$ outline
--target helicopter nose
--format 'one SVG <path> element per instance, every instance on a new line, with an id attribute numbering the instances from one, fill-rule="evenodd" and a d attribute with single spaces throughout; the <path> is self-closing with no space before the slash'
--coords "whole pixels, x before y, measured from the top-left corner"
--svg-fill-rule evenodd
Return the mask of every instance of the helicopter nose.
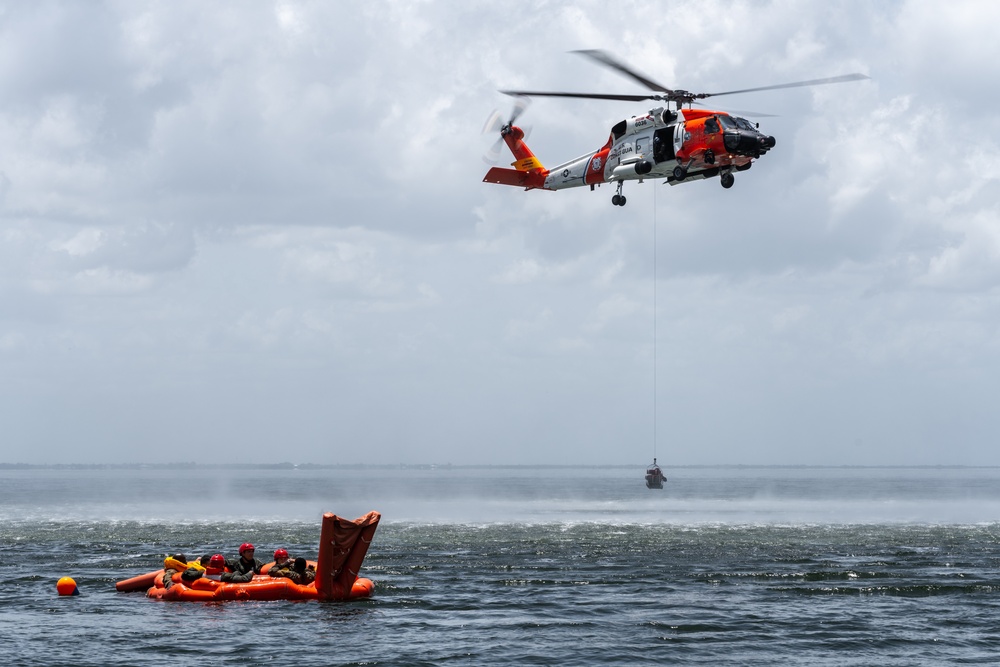
<path id="1" fill-rule="evenodd" d="M 771 136 L 762 136 L 760 139 L 761 146 L 768 149 L 772 148 L 776 145 L 776 141 L 775 137 Z"/>

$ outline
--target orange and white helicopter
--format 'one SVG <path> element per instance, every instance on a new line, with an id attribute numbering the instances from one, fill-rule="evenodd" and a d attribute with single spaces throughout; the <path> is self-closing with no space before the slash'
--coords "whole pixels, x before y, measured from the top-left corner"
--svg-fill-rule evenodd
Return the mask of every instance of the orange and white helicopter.
<path id="1" fill-rule="evenodd" d="M 520 98 L 540 96 L 631 101 L 656 100 L 666 104 L 614 124 L 605 146 L 550 169 L 545 168 L 524 142 L 524 131 L 513 124 L 527 105 L 518 104 L 506 124 L 497 115 L 484 131 L 499 129 L 501 138 L 516 159 L 512 169 L 492 167 L 484 178 L 484 182 L 534 189 L 558 190 L 589 185 L 591 189 L 602 183 L 617 183 L 617 192 L 612 198 L 613 205 L 624 206 L 627 200 L 622 191 L 624 181 L 665 178 L 670 185 L 718 176 L 723 188 L 733 187 L 735 172 L 748 170 L 754 161 L 775 146 L 776 138 L 760 133 L 757 124 L 726 112 L 691 108 L 694 101 L 725 95 L 862 80 L 870 77 L 856 73 L 820 79 L 714 93 L 693 93 L 680 89 L 669 89 L 634 71 L 605 52 L 597 50 L 575 51 L 631 78 L 655 92 L 651 94 L 604 94 L 530 91 L 499 91 Z"/>

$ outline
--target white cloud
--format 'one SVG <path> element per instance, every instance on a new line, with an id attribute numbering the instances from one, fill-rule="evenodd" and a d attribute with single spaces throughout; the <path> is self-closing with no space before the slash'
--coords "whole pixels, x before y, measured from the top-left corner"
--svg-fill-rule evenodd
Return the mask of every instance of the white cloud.
<path id="1" fill-rule="evenodd" d="M 628 319 L 641 309 L 640 304 L 623 294 L 615 294 L 600 303 L 590 317 L 588 322 L 584 325 L 584 329 L 592 334 L 603 331 L 610 325 L 624 319 Z"/>
<path id="2" fill-rule="evenodd" d="M 35 283 L 41 292 L 59 291 L 65 287 L 72 293 L 88 295 L 125 294 L 132 294 L 148 289 L 152 282 L 149 277 L 123 270 L 115 270 L 103 266 L 78 272 L 69 278 L 68 284 L 64 282 Z"/>
<path id="3" fill-rule="evenodd" d="M 91 254 L 104 245 L 106 238 L 106 234 L 102 229 L 86 228 L 76 233 L 73 237 L 68 240 L 54 242 L 53 249 L 63 251 L 73 256 L 81 256 Z"/>
<path id="4" fill-rule="evenodd" d="M 532 319 L 517 319 L 509 321 L 506 327 L 506 334 L 509 338 L 516 339 L 521 339 L 536 335 L 543 332 L 552 325 L 553 315 L 550 309 L 546 308 L 539 312 Z"/>
<path id="5" fill-rule="evenodd" d="M 532 258 L 515 260 L 499 275 L 495 278 L 495 282 L 511 284 L 533 282 L 543 274 L 543 269 L 540 263 L 536 260 Z"/>

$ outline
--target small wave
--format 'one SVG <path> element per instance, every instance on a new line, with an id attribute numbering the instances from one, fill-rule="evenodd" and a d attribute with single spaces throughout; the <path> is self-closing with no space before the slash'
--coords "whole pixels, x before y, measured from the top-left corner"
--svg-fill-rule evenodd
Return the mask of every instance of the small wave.
<path id="1" fill-rule="evenodd" d="M 858 586 L 810 587 L 770 587 L 771 591 L 802 596 L 839 596 L 843 595 L 860 596 L 877 596 L 915 598 L 922 598 L 940 596 L 963 596 L 992 594 L 1000 590 L 1000 586 L 992 584 L 951 585 L 947 584 L 913 584 L 907 585 Z"/>

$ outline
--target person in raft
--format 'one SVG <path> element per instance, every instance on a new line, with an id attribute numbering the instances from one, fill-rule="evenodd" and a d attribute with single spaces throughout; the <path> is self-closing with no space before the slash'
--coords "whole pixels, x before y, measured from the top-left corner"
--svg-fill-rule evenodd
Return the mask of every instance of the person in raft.
<path id="1" fill-rule="evenodd" d="M 292 568 L 293 572 L 296 573 L 301 580 L 297 583 L 306 584 L 313 582 L 316 576 L 315 567 L 307 564 L 305 558 L 297 557 L 294 561 Z"/>
<path id="2" fill-rule="evenodd" d="M 274 564 L 268 569 L 267 573 L 277 579 L 279 578 L 290 579 L 298 584 L 302 582 L 296 580 L 295 572 L 292 569 L 292 559 L 288 557 L 288 549 L 274 549 Z"/>
<path id="3" fill-rule="evenodd" d="M 225 567 L 226 565 L 224 556 L 221 554 L 215 554 L 208 558 L 206 566 L 205 576 L 216 581 L 221 581 L 222 575 L 226 572 Z"/>
<path id="4" fill-rule="evenodd" d="M 164 559 L 164 573 L 162 577 L 162 581 L 164 588 L 169 589 L 174 583 L 172 578 L 174 574 L 181 573 L 182 581 L 189 582 L 199 578 L 203 575 L 205 568 L 198 563 L 188 563 L 185 554 L 175 554 Z"/>
<path id="5" fill-rule="evenodd" d="M 172 579 L 173 575 L 188 570 L 188 564 L 185 554 L 174 554 L 165 558 L 163 563 L 164 571 L 162 578 L 163 587 L 169 589 L 174 583 Z"/>
<path id="6" fill-rule="evenodd" d="M 279 548 L 274 553 L 274 557 L 275 563 L 269 568 L 268 572 L 272 577 L 279 578 L 287 578 L 298 584 L 307 584 L 312 582 L 315 578 L 315 570 L 311 566 L 307 567 L 305 558 L 290 559 L 287 550 L 283 548 Z"/>
<path id="7" fill-rule="evenodd" d="M 286 577 L 286 571 L 291 571 L 292 562 L 286 549 L 279 548 L 274 551 L 274 564 L 269 568 L 268 573 L 273 577 Z"/>
<path id="8" fill-rule="evenodd" d="M 239 548 L 240 559 L 231 559 L 226 561 L 226 568 L 231 571 L 221 574 L 221 581 L 235 583 L 243 583 L 251 581 L 255 574 L 259 574 L 264 563 L 254 557 L 255 549 L 252 543 L 244 543 Z"/>

